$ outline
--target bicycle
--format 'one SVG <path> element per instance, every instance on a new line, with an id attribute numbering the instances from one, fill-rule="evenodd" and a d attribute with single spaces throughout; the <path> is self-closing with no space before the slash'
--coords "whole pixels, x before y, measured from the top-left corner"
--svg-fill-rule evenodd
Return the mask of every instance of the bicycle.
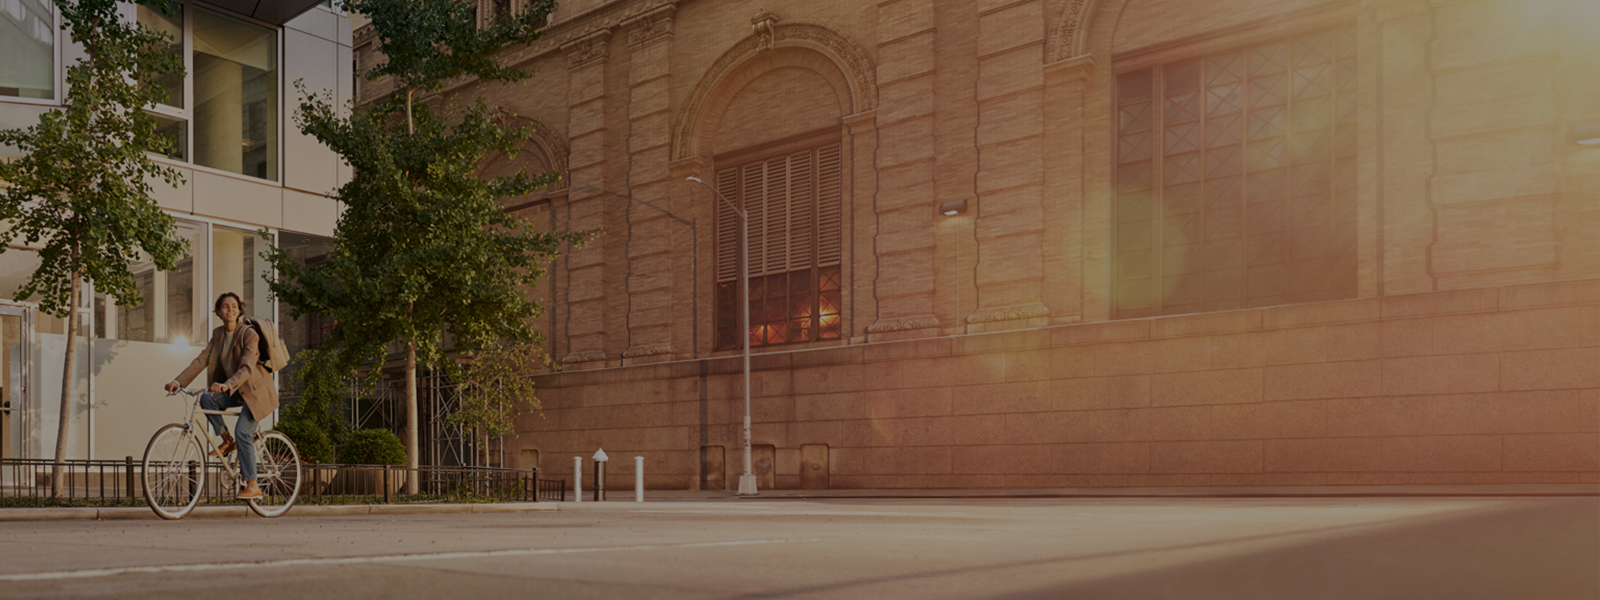
<path id="1" fill-rule="evenodd" d="M 195 508 L 204 490 L 208 463 L 208 449 L 216 452 L 220 466 L 236 482 L 240 480 L 236 451 L 223 458 L 219 447 L 206 432 L 205 415 L 237 416 L 238 410 L 207 410 L 200 407 L 199 398 L 202 391 L 179 388 L 179 392 L 192 397 L 187 422 L 169 424 L 158 430 L 147 445 L 142 465 L 145 498 L 153 511 L 164 519 L 181 519 Z M 283 515 L 293 506 L 300 488 L 301 470 L 298 452 L 292 441 L 279 431 L 257 431 L 254 436 L 257 453 L 257 480 L 263 493 L 263 497 L 247 500 L 250 509 L 258 515 L 269 518 Z"/>

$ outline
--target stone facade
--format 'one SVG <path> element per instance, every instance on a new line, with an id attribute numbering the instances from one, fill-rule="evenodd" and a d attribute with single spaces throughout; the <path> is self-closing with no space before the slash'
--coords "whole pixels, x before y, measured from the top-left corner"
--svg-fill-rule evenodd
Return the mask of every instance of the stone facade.
<path id="1" fill-rule="evenodd" d="M 541 324 L 564 371 L 539 377 L 544 414 L 521 417 L 513 454 L 562 474 L 571 455 L 645 456 L 649 487 L 733 487 L 742 468 L 739 351 L 719 342 L 719 265 L 727 265 L 728 223 L 711 191 L 683 180 L 694 175 L 726 191 L 765 157 L 838 144 L 841 208 L 804 222 L 840 239 L 837 340 L 790 328 L 784 343 L 756 347 L 752 392 L 757 469 L 764 487 L 800 487 L 802 468 L 824 473 L 831 488 L 1600 482 L 1600 151 L 1570 143 L 1568 131 L 1600 119 L 1600 12 L 1577 0 L 939 0 L 847 1 L 591 0 L 565 3 L 543 40 L 503 57 L 537 74 L 520 86 L 461 86 L 540 126 L 523 156 L 486 169 L 558 169 L 566 175 L 561 188 L 514 205 L 540 227 L 604 231 L 597 243 L 565 255 L 538 296 L 552 307 Z M 632 485 L 631 460 L 610 469 L 614 488 Z M 370 36 L 357 38 L 360 65 L 372 64 Z M 965 200 L 967 212 L 944 216 L 940 204 Z M 368 100 L 386 90 L 378 81 L 361 89 Z"/>

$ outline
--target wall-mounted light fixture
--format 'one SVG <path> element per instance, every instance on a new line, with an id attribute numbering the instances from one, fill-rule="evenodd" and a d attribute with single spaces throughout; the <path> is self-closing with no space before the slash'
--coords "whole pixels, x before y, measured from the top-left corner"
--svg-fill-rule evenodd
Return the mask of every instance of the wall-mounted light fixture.
<path id="1" fill-rule="evenodd" d="M 953 216 L 966 212 L 968 208 L 968 202 L 966 198 L 958 200 L 941 203 L 939 206 L 939 212 L 946 216 Z"/>
<path id="2" fill-rule="evenodd" d="M 1587 124 L 1574 126 L 1569 132 L 1569 142 L 1584 146 L 1600 146 L 1600 123 Z"/>

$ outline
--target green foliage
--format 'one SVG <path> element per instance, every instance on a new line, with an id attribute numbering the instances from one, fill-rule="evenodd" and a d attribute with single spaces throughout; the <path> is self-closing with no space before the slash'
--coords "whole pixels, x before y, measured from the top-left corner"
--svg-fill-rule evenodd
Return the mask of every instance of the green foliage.
<path id="1" fill-rule="evenodd" d="M 275 429 L 289 438 L 294 444 L 302 459 L 309 462 L 333 462 L 334 456 L 333 446 L 327 433 L 315 424 L 306 420 L 291 420 L 285 419 L 275 424 Z"/>
<path id="2" fill-rule="evenodd" d="M 543 310 L 524 294 L 546 273 L 542 266 L 564 245 L 582 243 L 585 234 L 532 231 L 524 221 L 506 214 L 499 200 L 530 194 L 556 180 L 555 174 L 478 177 L 479 163 L 492 152 L 513 156 L 532 130 L 504 124 L 502 115 L 480 100 L 445 111 L 413 102 L 416 93 L 438 90 L 450 79 L 469 75 L 485 81 L 520 82 L 528 73 L 499 65 L 493 55 L 506 44 L 531 42 L 555 2 L 537 0 L 524 7 L 520 15 L 488 30 L 476 31 L 470 5 L 453 0 L 350 0 L 345 6 L 371 18 L 385 62 L 368 77 L 392 76 L 401 88 L 384 102 L 352 107 L 347 117 L 323 96 L 303 95 L 296 118 L 301 130 L 330 147 L 354 168 L 352 179 L 335 193 L 345 209 L 335 230 L 333 248 L 324 262 L 311 266 L 296 264 L 286 252 L 272 251 L 268 256 L 283 277 L 270 285 L 274 296 L 292 308 L 292 316 L 316 312 L 338 323 L 308 370 L 326 369 L 337 380 L 354 374 L 362 364 L 385 358 L 393 341 L 415 348 L 419 364 L 456 371 L 453 361 L 444 360 L 442 333 L 449 330 L 462 348 L 538 339 L 529 322 Z M 369 390 L 380 375 L 374 368 L 365 381 Z"/>
<path id="3" fill-rule="evenodd" d="M 401 465 L 406 463 L 406 454 L 404 446 L 396 435 L 387 430 L 377 429 L 364 429 L 349 433 L 342 442 L 338 450 L 338 458 L 342 464 L 362 464 Z"/>
<path id="4" fill-rule="evenodd" d="M 326 439 L 337 439 L 350 429 L 339 408 L 344 401 L 347 390 L 347 381 L 341 373 L 323 366 L 327 361 L 317 349 L 308 349 L 297 353 L 292 362 L 299 366 L 292 373 L 293 387 L 300 390 L 296 402 L 282 408 L 283 422 L 303 423 L 320 430 Z M 318 457 L 325 462 L 331 460 L 331 454 Z"/>
<path id="5" fill-rule="evenodd" d="M 345 0 L 344 7 L 369 18 L 377 35 L 378 51 L 387 61 L 367 73 L 369 81 L 392 75 L 401 90 L 436 91 L 446 82 L 457 77 L 472 76 L 484 81 L 517 82 L 530 76 L 529 72 L 499 64 L 493 56 L 507 45 L 531 43 L 539 37 L 539 30 L 556 7 L 554 0 L 531 0 L 514 15 L 501 19 L 487 29 L 478 30 L 474 3 L 451 0 Z"/>
<path id="6" fill-rule="evenodd" d="M 542 407 L 535 395 L 534 381 L 528 376 L 541 366 L 550 367 L 551 359 L 539 346 L 524 343 L 499 345 L 472 354 L 472 364 L 466 368 L 461 386 L 461 408 L 449 417 L 450 424 L 465 426 L 481 441 L 514 433 L 514 420 L 522 410 L 537 411 Z"/>
<path id="7" fill-rule="evenodd" d="M 150 196 L 152 179 L 176 185 L 182 181 L 177 170 L 152 161 L 147 152 L 166 150 L 169 140 L 156 134 L 157 122 L 142 109 L 163 99 L 166 91 L 155 80 L 167 72 L 184 72 L 182 57 L 165 51 L 171 37 L 119 18 L 117 0 L 55 0 L 64 27 L 83 48 L 84 58 L 67 69 L 67 92 L 62 107 L 42 114 L 38 123 L 27 128 L 0 131 L 0 145 L 18 148 L 24 156 L 11 163 L 0 162 L 0 178 L 10 185 L 0 191 L 0 218 L 13 226 L 0 232 L 0 253 L 20 237 L 27 246 L 42 245 L 40 266 L 17 292 L 19 301 L 36 297 L 43 311 L 61 318 L 68 315 L 76 282 L 86 277 L 125 307 L 142 303 L 129 264 L 145 252 L 161 270 L 171 270 L 187 250 L 187 241 L 176 238 L 173 218 L 162 211 Z M 141 4 L 170 9 L 165 0 L 141 0 Z"/>

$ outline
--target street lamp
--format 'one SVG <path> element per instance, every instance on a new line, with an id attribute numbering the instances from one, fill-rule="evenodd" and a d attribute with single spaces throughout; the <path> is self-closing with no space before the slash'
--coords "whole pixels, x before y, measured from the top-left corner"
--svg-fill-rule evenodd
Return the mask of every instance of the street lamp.
<path id="1" fill-rule="evenodd" d="M 724 196 L 714 187 L 695 176 L 688 176 L 685 181 L 697 183 L 711 190 L 719 199 L 740 216 L 741 222 L 741 262 L 742 266 L 740 279 L 741 335 L 743 342 L 743 381 L 744 403 L 743 426 L 743 459 L 744 471 L 739 480 L 738 495 L 753 495 L 757 493 L 756 481 L 752 471 L 751 444 L 751 423 L 750 332 L 748 287 L 749 271 L 748 242 L 748 213 L 740 208 Z"/>

